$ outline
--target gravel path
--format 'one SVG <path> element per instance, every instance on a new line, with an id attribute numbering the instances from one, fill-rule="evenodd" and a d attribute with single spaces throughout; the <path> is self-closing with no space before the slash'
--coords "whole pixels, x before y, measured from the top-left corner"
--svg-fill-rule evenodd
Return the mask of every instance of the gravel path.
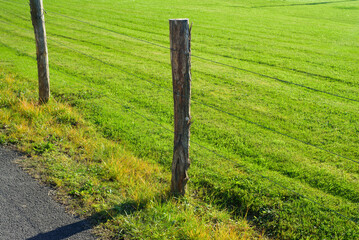
<path id="1" fill-rule="evenodd" d="M 18 166 L 14 162 L 20 155 L 4 148 L 0 146 L 0 240 L 60 240 L 64 239 L 79 240 L 94 240 L 95 238 L 90 232 L 91 228 L 86 221 L 72 216 L 66 213 L 64 207 L 57 203 L 49 197 L 50 188 L 42 186 L 33 179 Z"/>

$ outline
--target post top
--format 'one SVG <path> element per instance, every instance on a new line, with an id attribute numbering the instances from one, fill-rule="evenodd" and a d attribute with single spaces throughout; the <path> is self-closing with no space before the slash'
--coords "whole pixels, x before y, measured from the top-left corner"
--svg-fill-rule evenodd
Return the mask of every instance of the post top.
<path id="1" fill-rule="evenodd" d="M 187 18 L 180 18 L 176 19 L 169 19 L 169 21 L 189 21 L 189 19 Z"/>

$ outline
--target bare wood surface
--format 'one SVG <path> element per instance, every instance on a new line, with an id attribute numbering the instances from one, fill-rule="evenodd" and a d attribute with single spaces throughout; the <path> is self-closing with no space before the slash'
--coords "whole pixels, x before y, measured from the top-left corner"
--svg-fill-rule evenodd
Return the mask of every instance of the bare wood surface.
<path id="1" fill-rule="evenodd" d="M 191 36 L 188 19 L 175 19 L 169 21 L 170 25 L 170 42 L 171 52 L 172 72 L 173 86 L 174 108 L 174 128 L 175 132 L 174 137 L 174 149 L 172 167 L 171 192 L 177 195 L 184 195 L 186 190 L 186 185 L 189 179 L 187 171 L 190 165 L 189 156 L 190 128 L 191 122 L 190 109 L 191 87 L 191 53 L 190 40 Z"/>
<path id="2" fill-rule="evenodd" d="M 48 54 L 46 34 L 44 14 L 43 5 L 43 0 L 30 0 L 31 17 L 35 35 L 37 54 L 38 77 L 39 87 L 39 103 L 47 103 L 49 99 L 50 95 L 49 69 L 48 60 Z"/>

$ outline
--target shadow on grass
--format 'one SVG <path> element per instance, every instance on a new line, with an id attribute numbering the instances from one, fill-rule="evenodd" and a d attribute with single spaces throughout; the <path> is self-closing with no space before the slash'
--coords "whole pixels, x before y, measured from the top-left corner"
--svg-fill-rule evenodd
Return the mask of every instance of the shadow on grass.
<path id="1" fill-rule="evenodd" d="M 145 199 L 139 201 L 129 200 L 115 206 L 110 209 L 98 212 L 84 219 L 74 223 L 64 226 L 60 227 L 56 229 L 45 233 L 41 233 L 33 237 L 25 239 L 28 240 L 60 240 L 67 239 L 82 232 L 84 235 L 81 239 L 97 239 L 88 232 L 84 233 L 83 232 L 87 231 L 98 225 L 114 218 L 119 215 L 127 216 L 132 214 L 138 211 L 145 209 L 150 200 L 149 199 Z M 174 197 L 169 193 L 164 193 L 166 194 L 159 195 L 154 198 L 156 202 L 157 201 L 162 203 L 166 202 Z"/>

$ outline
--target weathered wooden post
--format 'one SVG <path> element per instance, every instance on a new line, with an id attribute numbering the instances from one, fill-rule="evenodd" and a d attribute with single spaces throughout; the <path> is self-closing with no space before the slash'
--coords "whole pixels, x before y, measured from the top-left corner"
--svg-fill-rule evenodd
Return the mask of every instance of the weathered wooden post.
<path id="1" fill-rule="evenodd" d="M 34 29 L 36 42 L 37 56 L 38 73 L 39 91 L 39 100 L 40 104 L 47 103 L 49 99 L 50 95 L 49 69 L 48 60 L 48 52 L 47 45 L 45 24 L 43 4 L 43 0 L 30 0 L 31 16 L 32 22 Z"/>
<path id="2" fill-rule="evenodd" d="M 170 28 L 170 41 L 171 55 L 172 71 L 173 87 L 174 109 L 174 149 L 172 167 L 172 171 L 171 190 L 174 195 L 185 195 L 186 185 L 189 179 L 187 172 L 190 165 L 189 156 L 190 127 L 191 123 L 190 109 L 191 87 L 191 47 L 190 43 L 191 39 L 191 33 L 189 27 L 189 19 L 175 19 L 169 20 Z"/>

